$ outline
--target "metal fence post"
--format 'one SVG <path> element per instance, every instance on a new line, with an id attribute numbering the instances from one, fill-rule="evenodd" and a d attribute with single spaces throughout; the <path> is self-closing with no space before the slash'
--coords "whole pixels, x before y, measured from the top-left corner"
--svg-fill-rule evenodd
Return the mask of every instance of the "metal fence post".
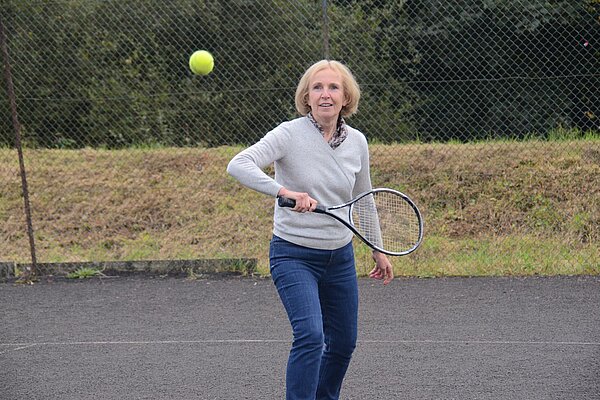
<path id="1" fill-rule="evenodd" d="M 5 27 L 2 19 L 0 15 L 0 43 L 2 50 L 4 61 L 4 72 L 8 98 L 10 105 L 13 125 L 15 132 L 15 144 L 17 149 L 19 162 L 25 213 L 31 253 L 32 267 L 27 273 L 26 279 L 30 279 L 37 275 L 37 265 L 34 236 L 27 180 L 21 141 L 21 128 L 18 117 L 14 87 L 12 78 Z"/>
<path id="2" fill-rule="evenodd" d="M 323 32 L 323 55 L 324 59 L 330 59 L 329 40 L 329 29 L 328 8 L 328 4 L 327 0 L 322 0 Z"/>

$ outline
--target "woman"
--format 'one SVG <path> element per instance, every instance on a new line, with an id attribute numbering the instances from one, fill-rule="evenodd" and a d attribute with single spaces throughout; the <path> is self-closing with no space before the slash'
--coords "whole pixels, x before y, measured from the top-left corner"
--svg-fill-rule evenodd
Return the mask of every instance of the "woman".
<path id="1" fill-rule="evenodd" d="M 357 111 L 360 94 L 359 86 L 348 68 L 338 61 L 322 60 L 312 65 L 300 79 L 295 96 L 296 108 L 302 117 L 285 122 L 266 134 L 259 142 L 236 155 L 228 165 L 227 171 L 245 186 L 270 196 L 282 196 L 296 200 L 294 209 L 275 207 L 273 235 L 270 246 L 270 272 L 293 329 L 293 342 L 288 361 L 286 379 L 286 399 L 337 399 L 357 341 L 358 291 L 351 231 L 331 217 L 313 212 L 319 202 L 329 205 L 342 203 L 371 188 L 367 140 L 362 133 L 346 124 L 344 119 Z M 369 276 L 389 283 L 393 278 L 392 266 L 385 255 L 376 251 L 372 253 L 375 265 Z M 273 162 L 276 174 L 274 179 L 262 171 Z"/>

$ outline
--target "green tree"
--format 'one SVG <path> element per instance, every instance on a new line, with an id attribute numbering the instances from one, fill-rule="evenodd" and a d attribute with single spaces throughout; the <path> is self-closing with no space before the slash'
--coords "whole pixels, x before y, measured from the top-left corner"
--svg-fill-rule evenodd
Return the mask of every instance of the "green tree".
<path id="1" fill-rule="evenodd" d="M 581 36 L 583 32 L 597 38 L 597 25 L 581 2 L 555 1 L 516 2 L 499 0 L 441 3 L 428 0 L 407 2 L 407 24 L 413 27 L 411 42 L 419 55 L 411 88 L 418 93 L 420 104 L 415 110 L 415 118 L 422 138 L 428 140 L 443 140 L 449 138 L 474 139 L 492 136 L 522 136 L 536 132 L 541 135 L 557 126 L 581 127 L 581 119 L 576 117 L 591 107 L 592 90 L 598 87 L 598 78 L 591 73 L 599 64 L 586 53 Z"/>

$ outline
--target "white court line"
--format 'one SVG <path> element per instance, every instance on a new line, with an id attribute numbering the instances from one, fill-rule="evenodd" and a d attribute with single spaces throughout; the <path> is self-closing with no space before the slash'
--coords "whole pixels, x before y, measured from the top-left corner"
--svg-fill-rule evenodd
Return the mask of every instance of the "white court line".
<path id="1" fill-rule="evenodd" d="M 13 351 L 17 351 L 25 349 L 36 346 L 38 344 L 32 343 L 34 344 L 13 344 L 15 345 L 7 344 L 0 344 L 0 346 L 9 346 L 8 350 L 0 351 L 0 355 Z M 15 348 L 10 348 L 10 346 L 18 346 Z"/>
<path id="2" fill-rule="evenodd" d="M 22 343 L 0 343 L 0 349 L 7 346 L 9 350 L 0 351 L 0 355 L 12 351 L 17 351 L 26 349 L 36 346 L 100 346 L 104 345 L 108 346 L 117 345 L 161 345 L 184 344 L 258 344 L 281 343 L 290 343 L 292 340 L 264 339 L 209 339 L 205 340 L 168 340 L 146 341 L 83 341 L 61 342 L 44 342 Z M 389 345 L 412 344 L 437 344 L 460 345 L 513 345 L 517 346 L 528 345 L 538 346 L 543 345 L 566 346 L 600 346 L 600 342 L 555 341 L 526 341 L 478 340 L 466 340 L 359 340 L 357 344 L 384 344 Z"/>
<path id="3" fill-rule="evenodd" d="M 22 343 L 0 343 L 0 348 L 4 347 L 8 347 L 8 350 L 0 352 L 0 354 L 9 351 L 15 351 L 24 349 L 35 346 L 75 346 L 98 345 L 149 345 L 172 344 L 219 344 L 236 343 L 240 344 L 245 343 L 289 343 L 289 340 L 250 339 L 210 339 L 208 340 L 168 340 L 146 341 L 83 341 L 61 342 L 44 342 Z"/>
<path id="4" fill-rule="evenodd" d="M 361 343 L 402 344 L 471 344 L 494 345 L 551 345 L 574 346 L 600 346 L 600 342 L 586 342 L 564 341 L 510 341 L 492 340 L 488 341 L 484 340 L 459 340 L 461 341 L 453 340 L 363 340 L 358 342 Z"/>

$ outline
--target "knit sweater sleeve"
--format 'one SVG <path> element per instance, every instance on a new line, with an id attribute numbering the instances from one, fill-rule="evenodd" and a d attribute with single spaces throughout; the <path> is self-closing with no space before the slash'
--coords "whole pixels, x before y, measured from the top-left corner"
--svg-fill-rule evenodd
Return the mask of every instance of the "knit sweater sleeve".
<path id="1" fill-rule="evenodd" d="M 286 148 L 284 134 L 278 127 L 266 134 L 260 141 L 237 154 L 229 163 L 227 167 L 227 172 L 245 186 L 264 194 L 275 197 L 283 186 L 263 171 L 267 166 L 284 156 Z"/>

